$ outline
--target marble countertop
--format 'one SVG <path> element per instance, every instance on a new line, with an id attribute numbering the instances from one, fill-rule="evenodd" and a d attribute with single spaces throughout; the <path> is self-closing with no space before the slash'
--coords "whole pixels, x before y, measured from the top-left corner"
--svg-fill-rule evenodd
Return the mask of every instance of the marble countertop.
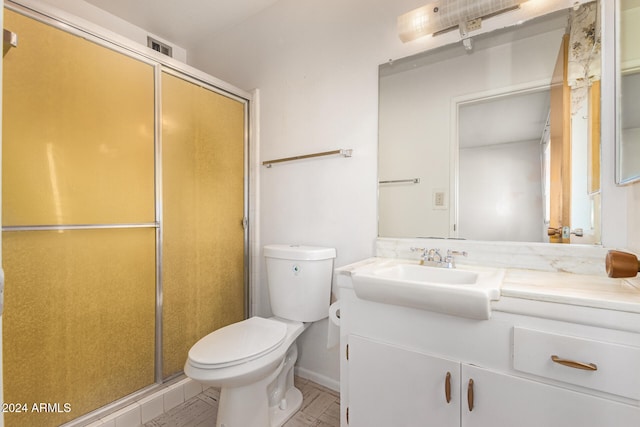
<path id="1" fill-rule="evenodd" d="M 549 272 L 519 269 L 507 269 L 501 290 L 501 296 L 590 307 L 613 310 L 640 313 L 640 282 L 639 278 L 627 279 L 616 279 L 592 275 L 584 275 L 560 272 Z"/>
<path id="2" fill-rule="evenodd" d="M 636 313 L 640 313 L 640 278 L 624 279 L 614 279 L 598 275 L 586 275 L 562 272 L 536 271 L 538 270 L 506 268 L 506 273 L 501 289 L 501 297 L 506 297 L 537 301 L 548 302 Z M 363 268 L 367 268 L 382 262 L 397 262 L 416 263 L 416 260 L 407 260 L 388 258 L 373 257 L 336 269 L 336 274 L 350 276 L 352 271 Z M 460 265 L 460 268 L 473 268 L 473 266 Z"/>

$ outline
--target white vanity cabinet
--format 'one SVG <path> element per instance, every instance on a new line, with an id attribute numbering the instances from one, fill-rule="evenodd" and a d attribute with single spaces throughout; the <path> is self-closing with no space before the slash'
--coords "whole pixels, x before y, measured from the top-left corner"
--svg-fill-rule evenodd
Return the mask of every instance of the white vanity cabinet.
<path id="1" fill-rule="evenodd" d="M 355 335 L 350 335 L 348 344 L 349 426 L 356 427 L 388 426 L 401 427 L 428 425 L 445 427 L 460 425 L 460 363 L 360 337 Z"/>
<path id="2" fill-rule="evenodd" d="M 429 355 L 416 351 L 375 341 L 352 334 L 349 338 L 348 399 L 348 426 L 355 427 L 392 426 L 397 427 L 431 426 L 446 427 L 498 427 L 502 426 L 537 427 L 556 427 L 579 426 L 583 427 L 628 426 L 637 426 L 640 413 L 638 408 L 593 396 Z"/>
<path id="3" fill-rule="evenodd" d="M 348 277 L 338 278 L 347 286 L 341 286 L 341 427 L 460 427 L 638 427 L 640 423 L 640 315 L 594 309 L 592 319 L 587 309 L 587 324 L 534 314 L 494 310 L 490 319 L 479 321 L 359 299 L 348 285 Z M 550 359 L 555 356 L 598 368 L 594 371 L 562 365 Z M 542 315 L 547 312 L 547 303 L 540 302 Z M 619 313 L 625 320 L 616 328 Z M 608 327 L 597 326 L 600 317 Z M 567 306 L 561 311 L 572 312 L 572 308 Z"/>
<path id="4" fill-rule="evenodd" d="M 590 427 L 605 427 L 609 426 L 624 427 L 638 426 L 640 413 L 640 408 L 579 392 L 481 368 L 463 364 L 461 378 L 465 394 L 470 381 L 473 381 L 473 410 L 468 409 L 465 395 L 462 411 L 462 426 L 477 427 L 567 427 L 571 426 Z"/>

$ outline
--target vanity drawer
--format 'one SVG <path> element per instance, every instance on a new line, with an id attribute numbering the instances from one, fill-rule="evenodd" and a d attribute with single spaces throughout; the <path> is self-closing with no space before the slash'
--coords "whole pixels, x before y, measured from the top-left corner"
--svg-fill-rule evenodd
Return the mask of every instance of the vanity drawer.
<path id="1" fill-rule="evenodd" d="M 524 372 L 584 387 L 634 399 L 640 401 L 640 348 L 588 339 L 549 333 L 514 326 L 513 357 L 514 369 Z"/>

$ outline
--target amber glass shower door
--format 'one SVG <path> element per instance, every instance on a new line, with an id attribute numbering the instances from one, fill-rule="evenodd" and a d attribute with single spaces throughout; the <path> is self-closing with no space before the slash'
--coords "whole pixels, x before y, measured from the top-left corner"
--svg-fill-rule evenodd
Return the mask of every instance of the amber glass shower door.
<path id="1" fill-rule="evenodd" d="M 154 66 L 5 9 L 5 27 L 19 35 L 19 47 L 4 54 L 3 99 L 3 249 L 6 280 L 3 338 L 4 402 L 25 403 L 24 411 L 5 414 L 6 426 L 56 426 L 154 383 L 155 348 L 156 230 L 155 221 Z"/>
<path id="2" fill-rule="evenodd" d="M 42 21 L 5 9 L 5 27 L 19 35 L 19 47 L 4 51 L 2 179 L 2 248 L 6 282 L 3 327 L 4 402 L 26 404 L 23 411 L 4 414 L 6 427 L 54 427 L 124 398 L 132 399 L 182 372 L 189 348 L 202 336 L 245 317 L 245 258 L 247 101 L 224 93 L 149 58 L 112 45 L 75 30 L 68 32 L 45 17 Z"/>
<path id="3" fill-rule="evenodd" d="M 162 249 L 163 315 L 163 378 L 182 372 L 189 348 L 199 339 L 214 330 L 244 318 L 244 231 L 243 227 L 244 205 L 244 165 L 245 113 L 244 104 L 179 76 L 164 72 L 161 79 L 162 109 L 163 244 Z"/>

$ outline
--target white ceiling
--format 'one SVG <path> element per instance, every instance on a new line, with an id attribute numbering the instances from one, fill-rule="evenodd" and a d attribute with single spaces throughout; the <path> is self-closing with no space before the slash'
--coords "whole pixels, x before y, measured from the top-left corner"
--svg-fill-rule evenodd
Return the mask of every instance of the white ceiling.
<path id="1" fill-rule="evenodd" d="M 278 0 L 186 0 L 182 1 L 170 0 L 84 0 L 87 2 L 145 30 L 183 48 L 187 48 L 222 29 L 233 26 L 274 4 Z"/>
<path id="2" fill-rule="evenodd" d="M 548 90 L 543 91 L 512 95 L 496 98 L 490 100 L 463 105 L 459 110 L 459 148 L 465 148 L 523 141 L 540 140 L 548 117 L 550 102 L 550 95 Z"/>

